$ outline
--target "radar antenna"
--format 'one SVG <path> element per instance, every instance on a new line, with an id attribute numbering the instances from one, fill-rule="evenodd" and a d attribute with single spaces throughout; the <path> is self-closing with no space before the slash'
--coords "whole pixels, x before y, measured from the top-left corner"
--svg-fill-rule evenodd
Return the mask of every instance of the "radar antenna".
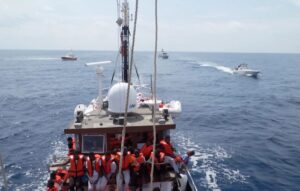
<path id="1" fill-rule="evenodd" d="M 100 62 L 96 62 L 86 63 L 85 65 L 89 67 L 94 67 L 96 69 L 96 73 L 98 81 L 98 95 L 96 103 L 100 111 L 102 107 L 102 81 L 103 73 L 104 69 L 103 69 L 102 65 L 107 64 L 109 64 L 113 62 L 111 61 L 102 61 Z"/>

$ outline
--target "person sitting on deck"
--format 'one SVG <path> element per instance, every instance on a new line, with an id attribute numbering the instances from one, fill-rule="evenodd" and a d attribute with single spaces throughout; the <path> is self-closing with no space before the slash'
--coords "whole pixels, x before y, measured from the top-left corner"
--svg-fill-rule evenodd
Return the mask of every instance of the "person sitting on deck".
<path id="1" fill-rule="evenodd" d="M 123 171 L 119 172 L 117 180 L 118 187 L 120 188 L 122 187 L 123 179 L 125 183 L 125 186 L 124 190 L 129 190 L 130 174 L 130 168 L 133 164 L 134 163 L 134 159 L 130 153 L 129 154 L 127 148 L 124 148 L 123 155 L 122 166 L 122 170 Z"/>
<path id="2" fill-rule="evenodd" d="M 67 170 L 60 168 L 56 170 L 56 176 L 60 177 L 57 180 L 57 181 L 60 185 L 61 189 L 61 191 L 68 191 L 69 189 L 69 187 L 67 181 L 69 177 L 68 172 Z"/>
<path id="3" fill-rule="evenodd" d="M 65 187 L 65 184 L 64 184 L 67 178 L 68 174 L 65 170 L 59 169 L 58 170 L 51 172 L 50 177 L 50 181 L 51 179 L 54 183 L 54 187 L 55 187 L 59 190 L 65 191 L 69 189 Z"/>
<path id="4" fill-rule="evenodd" d="M 86 167 L 89 181 L 88 182 L 88 191 L 96 191 L 103 190 L 106 184 L 103 187 L 103 181 L 101 178 L 102 173 L 101 172 L 101 168 L 100 170 L 101 164 L 100 155 L 96 154 L 95 154 L 91 152 L 86 158 Z"/>
<path id="5" fill-rule="evenodd" d="M 160 141 L 160 146 L 162 150 L 162 151 L 165 155 L 164 158 L 164 162 L 170 164 L 178 176 L 180 176 L 179 174 L 179 170 L 177 165 L 176 164 L 175 160 L 176 156 L 174 153 L 174 149 L 170 142 L 170 137 L 168 134 L 165 138 Z"/>
<path id="6" fill-rule="evenodd" d="M 144 156 L 146 160 L 148 160 L 152 151 L 153 151 L 153 147 L 152 142 L 151 140 L 147 140 L 147 141 L 142 147 L 140 151 L 140 154 L 141 152 Z"/>
<path id="7" fill-rule="evenodd" d="M 84 176 L 84 156 L 77 151 L 74 151 L 74 154 L 69 155 L 69 158 L 64 163 L 51 165 L 51 167 L 65 166 L 70 163 L 70 166 L 68 170 L 69 176 L 69 189 L 70 191 L 74 191 L 76 186 L 76 191 L 82 189 L 82 184 Z"/>

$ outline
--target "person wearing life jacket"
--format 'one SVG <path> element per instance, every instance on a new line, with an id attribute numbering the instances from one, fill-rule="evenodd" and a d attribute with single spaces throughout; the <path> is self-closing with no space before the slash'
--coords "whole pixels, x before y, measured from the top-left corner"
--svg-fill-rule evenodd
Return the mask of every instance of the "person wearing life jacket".
<path id="1" fill-rule="evenodd" d="M 153 148 L 152 141 L 148 140 L 147 141 L 142 147 L 140 150 L 141 154 L 142 153 L 146 160 L 148 160 L 152 151 L 153 151 Z"/>
<path id="2" fill-rule="evenodd" d="M 161 139 L 160 141 L 160 145 L 162 149 L 162 153 L 163 151 L 166 155 L 171 157 L 174 158 L 176 157 L 174 153 L 174 149 L 170 142 L 170 136 L 168 135 L 166 135 L 165 138 Z"/>
<path id="3" fill-rule="evenodd" d="M 62 178 L 58 175 L 56 171 L 52 171 L 54 172 L 51 172 L 50 177 L 50 181 L 51 179 L 54 183 L 54 187 L 56 187 L 59 191 L 63 182 Z"/>
<path id="4" fill-rule="evenodd" d="M 55 181 L 60 182 L 61 190 L 62 191 L 68 191 L 69 189 L 69 187 L 67 181 L 69 177 L 68 172 L 67 170 L 60 168 L 59 167 L 56 171 L 56 175 L 60 177 L 60 178 Z"/>
<path id="5" fill-rule="evenodd" d="M 133 164 L 134 160 L 133 156 L 129 153 L 128 152 L 127 148 L 124 148 L 123 155 L 122 167 L 122 171 L 118 173 L 117 184 L 120 186 L 118 187 L 122 187 L 123 179 L 125 183 L 125 189 L 123 190 L 129 190 L 130 174 L 130 168 Z"/>
<path id="6" fill-rule="evenodd" d="M 71 137 L 69 137 L 67 138 L 68 150 L 68 156 L 72 154 L 73 154 L 76 149 L 75 139 Z"/>
<path id="7" fill-rule="evenodd" d="M 108 152 L 110 151 L 106 152 L 104 157 L 102 159 L 102 164 L 105 177 L 106 175 L 107 180 L 111 180 L 109 179 L 116 173 L 117 169 L 117 165 L 115 161 L 114 161 L 110 152 Z"/>
<path id="8" fill-rule="evenodd" d="M 174 150 L 170 142 L 170 136 L 168 135 L 166 135 L 165 138 L 160 141 L 160 148 L 161 148 L 163 153 L 165 154 L 164 159 L 164 163 L 167 163 L 171 165 L 171 166 L 174 170 L 178 177 L 180 177 L 179 170 L 179 169 L 175 161 L 176 155 L 174 154 Z"/>
<path id="9" fill-rule="evenodd" d="M 146 174 L 145 163 L 146 161 L 144 156 L 142 152 L 141 154 L 137 148 L 134 152 L 134 157 L 135 159 L 133 169 L 132 183 L 138 190 L 142 190 L 142 186 L 144 181 L 144 175 Z"/>
<path id="10" fill-rule="evenodd" d="M 84 175 L 84 156 L 77 151 L 76 150 L 73 152 L 75 153 L 70 155 L 68 160 L 67 160 L 63 163 L 59 164 L 55 164 L 51 166 L 54 167 L 61 166 L 65 166 L 70 163 L 70 166 L 68 170 L 69 178 L 69 189 L 70 191 L 74 191 L 76 186 L 76 190 L 78 190 L 82 188 L 82 182 Z"/>
<path id="11" fill-rule="evenodd" d="M 101 184 L 101 179 L 100 174 L 101 168 L 100 170 L 101 164 L 101 162 L 100 155 L 94 154 L 95 153 L 90 153 L 89 156 L 86 157 L 86 166 L 88 178 L 88 191 L 99 191 L 103 189 L 104 189 Z"/>

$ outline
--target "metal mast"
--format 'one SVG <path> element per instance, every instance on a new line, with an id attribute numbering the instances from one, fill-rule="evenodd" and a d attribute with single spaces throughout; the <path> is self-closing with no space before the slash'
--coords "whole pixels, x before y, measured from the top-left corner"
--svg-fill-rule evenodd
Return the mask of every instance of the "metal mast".
<path id="1" fill-rule="evenodd" d="M 129 60 L 129 34 L 130 36 L 129 27 L 129 6 L 127 0 L 125 0 L 122 5 L 123 20 L 122 21 L 121 40 L 121 51 L 123 67 L 122 70 L 122 81 L 124 82 L 128 82 L 128 78 Z"/>

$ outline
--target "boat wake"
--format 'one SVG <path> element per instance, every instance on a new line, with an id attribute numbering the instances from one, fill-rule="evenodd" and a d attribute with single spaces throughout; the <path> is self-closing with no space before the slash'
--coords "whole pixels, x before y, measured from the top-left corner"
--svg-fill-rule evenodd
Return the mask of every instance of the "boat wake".
<path id="1" fill-rule="evenodd" d="M 51 161 L 57 160 L 52 156 L 56 156 L 56 158 L 62 157 L 63 156 L 67 156 L 67 154 L 66 147 L 68 146 L 61 141 L 56 141 L 51 143 L 51 150 L 53 150 L 52 154 L 48 155 L 43 164 L 45 164 L 45 168 L 37 168 L 39 169 L 30 168 L 26 170 L 22 173 L 16 173 L 14 174 L 10 172 L 18 172 L 23 168 L 22 165 L 18 165 L 14 164 L 11 165 L 10 168 L 15 170 L 9 170 L 8 173 L 8 183 L 9 181 L 8 187 L 12 190 L 20 191 L 25 190 L 31 190 L 36 191 L 45 190 L 46 186 L 46 184 L 49 178 L 49 174 L 48 170 L 46 170 L 50 160 Z M 20 184 L 18 185 L 14 184 L 10 184 L 16 181 L 16 179 L 20 179 L 20 176 L 24 176 L 29 180 L 36 180 L 34 181 L 26 181 L 26 183 Z"/>
<path id="2" fill-rule="evenodd" d="M 238 182 L 239 183 L 247 183 L 246 176 L 240 173 L 238 169 L 234 170 L 229 167 L 225 164 L 225 160 L 230 159 L 232 156 L 226 152 L 226 150 L 219 146 L 216 146 L 212 148 L 205 148 L 193 142 L 189 139 L 178 133 L 174 137 L 180 148 L 179 150 L 185 150 L 183 151 L 191 150 L 195 150 L 195 155 L 191 159 L 190 164 L 190 168 L 192 175 L 197 176 L 193 178 L 198 186 L 203 188 L 203 187 L 209 190 L 217 191 L 221 191 L 220 184 L 225 185 L 225 184 Z M 197 178 L 198 176 L 201 178 Z"/>
<path id="3" fill-rule="evenodd" d="M 224 66 L 216 64 L 217 63 L 211 62 L 196 62 L 196 64 L 200 65 L 202 67 L 209 67 L 214 68 L 218 70 L 226 73 L 233 74 L 233 70 L 229 67 Z"/>
<path id="4" fill-rule="evenodd" d="M 58 57 L 20 57 L 18 58 L 8 58 L 4 60 L 9 61 L 47 61 L 56 60 L 60 60 L 60 58 Z"/>

